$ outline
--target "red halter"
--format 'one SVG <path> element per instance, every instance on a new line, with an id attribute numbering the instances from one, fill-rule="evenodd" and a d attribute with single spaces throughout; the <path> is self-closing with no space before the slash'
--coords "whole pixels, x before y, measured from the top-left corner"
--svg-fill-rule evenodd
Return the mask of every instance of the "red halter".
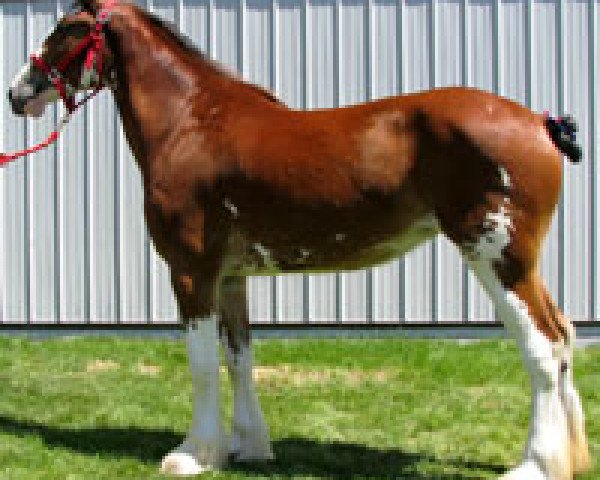
<path id="1" fill-rule="evenodd" d="M 98 13 L 94 28 L 82 40 L 75 49 L 71 52 L 55 67 L 51 67 L 41 56 L 32 54 L 30 58 L 34 66 L 46 74 L 52 85 L 59 94 L 65 105 L 67 112 L 60 120 L 56 129 L 43 141 L 32 147 L 9 154 L 0 154 L 0 166 L 16 159 L 38 151 L 47 147 L 57 140 L 62 129 L 68 122 L 72 113 L 94 96 L 104 87 L 102 82 L 103 66 L 102 51 L 105 39 L 102 31 L 110 19 L 111 10 L 116 4 L 118 0 L 109 0 Z M 84 61 L 82 78 L 93 76 L 95 71 L 97 83 L 92 92 L 84 96 L 79 102 L 74 101 L 76 89 L 64 78 L 64 73 L 75 58 L 86 51 L 86 57 Z"/>

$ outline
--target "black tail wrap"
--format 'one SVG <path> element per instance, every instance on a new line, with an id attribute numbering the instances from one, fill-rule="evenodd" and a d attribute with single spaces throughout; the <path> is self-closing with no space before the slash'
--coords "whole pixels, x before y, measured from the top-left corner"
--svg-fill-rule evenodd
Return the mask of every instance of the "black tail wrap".
<path id="1" fill-rule="evenodd" d="M 572 163 L 578 163 L 581 161 L 583 154 L 582 148 L 577 142 L 576 134 L 578 130 L 577 124 L 572 117 L 566 116 L 555 118 L 547 115 L 545 123 L 547 129 L 554 143 L 562 153 L 566 155 Z"/>

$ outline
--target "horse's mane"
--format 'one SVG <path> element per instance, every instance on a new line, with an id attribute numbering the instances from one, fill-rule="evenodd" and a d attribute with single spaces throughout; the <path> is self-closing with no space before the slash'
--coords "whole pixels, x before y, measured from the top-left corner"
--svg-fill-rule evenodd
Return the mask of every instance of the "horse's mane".
<path id="1" fill-rule="evenodd" d="M 163 19 L 148 11 L 142 10 L 148 20 L 154 25 L 169 34 L 170 38 L 174 40 L 176 44 L 182 48 L 187 52 L 202 57 L 203 61 L 210 63 L 216 69 L 225 75 L 233 77 L 230 73 L 223 69 L 221 65 L 209 58 L 194 44 L 190 38 L 181 32 L 177 26 L 173 22 Z M 257 85 L 241 80 L 247 87 L 272 102 L 280 103 L 279 99 L 269 91 Z"/>

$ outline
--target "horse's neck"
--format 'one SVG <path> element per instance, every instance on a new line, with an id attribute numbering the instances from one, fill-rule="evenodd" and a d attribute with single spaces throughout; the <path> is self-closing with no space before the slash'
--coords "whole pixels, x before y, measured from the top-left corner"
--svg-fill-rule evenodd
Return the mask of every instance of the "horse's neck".
<path id="1" fill-rule="evenodd" d="M 211 66 L 200 58 L 192 58 L 188 60 L 184 57 L 190 53 L 177 46 L 173 39 L 157 29 L 141 11 L 130 7 L 127 11 L 115 16 L 111 22 L 112 43 L 111 47 L 115 52 L 115 57 L 117 80 L 113 91 L 122 119 L 127 138 L 144 174 L 148 169 L 148 162 L 162 146 L 169 133 L 190 107 L 190 98 L 198 93 L 201 87 L 204 93 L 206 86 L 201 79 L 204 69 L 209 76 Z"/>

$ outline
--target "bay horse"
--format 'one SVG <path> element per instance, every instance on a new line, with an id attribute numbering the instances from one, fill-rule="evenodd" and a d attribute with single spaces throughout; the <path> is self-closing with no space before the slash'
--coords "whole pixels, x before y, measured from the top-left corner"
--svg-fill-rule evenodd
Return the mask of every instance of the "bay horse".
<path id="1" fill-rule="evenodd" d="M 187 476 L 222 466 L 230 455 L 242 461 L 273 458 L 268 431 L 253 382 L 246 290 L 246 276 L 359 269 L 395 259 L 436 234 L 446 235 L 458 248 L 493 301 L 509 333 L 517 340 L 532 384 L 531 423 L 523 460 L 501 478 L 516 480 L 568 480 L 590 464 L 581 402 L 573 383 L 572 354 L 575 330 L 551 299 L 538 271 L 541 247 L 560 194 L 564 155 L 576 162 L 580 156 L 572 123 L 535 113 L 507 99 L 473 89 L 449 88 L 388 98 L 350 107 L 315 111 L 292 111 L 263 89 L 241 81 L 201 54 L 166 24 L 134 4 L 104 0 L 79 0 L 44 42 L 41 49 L 14 79 L 8 95 L 16 115 L 40 115 L 47 103 L 105 85 L 113 92 L 127 138 L 143 178 L 145 220 L 156 249 L 167 263 L 186 335 L 193 387 L 193 417 L 187 439 L 162 460 L 162 472 Z M 234 416 L 231 437 L 226 436 L 219 415 L 219 338 L 224 347 L 234 390 Z"/>

